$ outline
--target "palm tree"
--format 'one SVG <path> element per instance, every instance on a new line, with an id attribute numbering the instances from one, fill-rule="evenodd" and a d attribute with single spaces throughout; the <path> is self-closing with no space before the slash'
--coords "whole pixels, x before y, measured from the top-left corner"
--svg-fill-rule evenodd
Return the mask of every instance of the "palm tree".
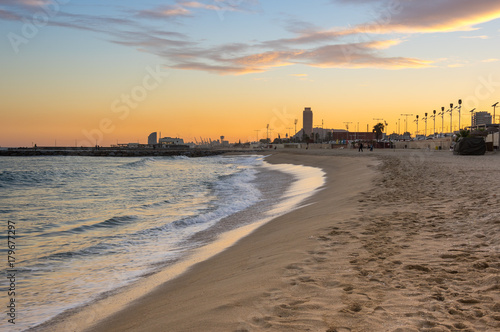
<path id="1" fill-rule="evenodd" d="M 378 140 L 382 137 L 382 133 L 385 127 L 383 123 L 377 123 L 373 128 L 373 133 L 374 131 L 376 135 L 376 139 Z"/>

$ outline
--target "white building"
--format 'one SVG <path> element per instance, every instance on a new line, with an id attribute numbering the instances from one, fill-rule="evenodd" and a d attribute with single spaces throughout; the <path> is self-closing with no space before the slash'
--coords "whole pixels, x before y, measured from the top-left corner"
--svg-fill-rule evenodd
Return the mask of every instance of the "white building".
<path id="1" fill-rule="evenodd" d="M 159 144 L 163 146 L 164 145 L 184 145 L 184 143 L 183 139 L 179 138 L 164 137 L 159 139 Z"/>

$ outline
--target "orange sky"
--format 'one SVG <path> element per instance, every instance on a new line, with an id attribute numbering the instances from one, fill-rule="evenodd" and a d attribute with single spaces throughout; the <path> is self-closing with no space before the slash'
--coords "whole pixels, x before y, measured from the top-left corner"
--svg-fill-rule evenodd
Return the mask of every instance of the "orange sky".
<path id="1" fill-rule="evenodd" d="M 500 100 L 500 77 L 498 48 L 500 36 L 500 3 L 493 1 L 438 0 L 434 1 L 396 1 L 368 0 L 349 4 L 342 0 L 301 2 L 289 1 L 286 6 L 270 1 L 213 2 L 153 1 L 147 5 L 129 1 L 117 6 L 75 0 L 56 8 L 53 1 L 43 0 L 3 1 L 0 11 L 2 42 L 2 70 L 0 146 L 63 145 L 106 145 L 138 141 L 145 144 L 149 132 L 161 132 L 163 136 L 179 136 L 188 142 L 200 137 L 215 139 L 222 135 L 231 141 L 250 141 L 265 137 L 267 123 L 272 128 L 271 137 L 294 132 L 294 119 L 299 119 L 297 130 L 302 127 L 302 109 L 310 106 L 314 113 L 314 125 L 343 130 L 346 122 L 352 122 L 350 130 L 372 128 L 379 117 L 389 124 L 388 132 L 404 130 L 404 113 L 412 114 L 407 127 L 415 135 L 414 117 L 463 100 L 461 126 L 470 124 L 470 109 L 493 112 L 491 105 Z M 453 130 L 458 128 L 458 113 L 455 109 Z M 449 130 L 449 113 L 444 120 L 445 131 Z M 428 135 L 434 122 L 428 120 Z M 37 30 L 28 31 L 30 22 Z M 435 126 L 441 128 L 441 117 Z M 423 134 L 422 122 L 418 130 Z"/>

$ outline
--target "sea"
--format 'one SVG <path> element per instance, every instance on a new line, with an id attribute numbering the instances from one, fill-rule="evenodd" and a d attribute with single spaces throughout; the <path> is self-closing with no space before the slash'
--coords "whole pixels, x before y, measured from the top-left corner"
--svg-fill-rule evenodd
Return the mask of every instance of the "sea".
<path id="1" fill-rule="evenodd" d="M 267 163 L 264 156 L 256 155 L 190 158 L 182 156 L 137 158 L 60 156 L 14 157 L 0 157 L 0 206 L 2 275 L 0 285 L 0 295 L 3 315 L 0 319 L 0 331 L 36 330 L 37 326 L 64 312 L 90 304 L 155 274 L 200 252 L 225 235 L 234 233 L 231 244 L 269 220 L 297 208 L 322 187 L 325 175 L 321 169 L 297 165 Z"/>

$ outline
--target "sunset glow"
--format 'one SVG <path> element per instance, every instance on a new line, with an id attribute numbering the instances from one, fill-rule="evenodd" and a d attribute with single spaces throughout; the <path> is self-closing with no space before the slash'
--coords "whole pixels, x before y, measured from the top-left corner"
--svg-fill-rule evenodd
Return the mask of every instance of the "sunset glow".
<path id="1" fill-rule="evenodd" d="M 73 0 L 8 0 L 0 2 L 1 66 L 2 72 L 0 146 L 101 145 L 134 142 L 146 143 L 149 132 L 161 132 L 162 136 L 182 137 L 186 143 L 201 138 L 218 139 L 222 134 L 231 142 L 246 142 L 265 137 L 267 124 L 272 129 L 271 137 L 295 133 L 294 119 L 299 119 L 297 130 L 302 129 L 302 109 L 310 106 L 314 113 L 314 125 L 345 130 L 345 122 L 352 122 L 360 131 L 371 130 L 377 119 L 384 119 L 388 124 L 387 133 L 403 132 L 405 119 L 401 114 L 422 115 L 463 100 L 461 122 L 467 126 L 470 122 L 470 110 L 493 112 L 491 105 L 500 100 L 500 2 L 496 0 L 428 0 L 298 1 L 222 0 L 190 1 L 176 0 L 139 2 L 130 0 L 105 2 Z M 413 117 L 408 119 L 408 129 L 413 134 L 416 129 Z M 454 126 L 458 126 L 458 113 L 453 116 Z M 444 126 L 449 126 L 449 116 L 445 115 Z"/>

